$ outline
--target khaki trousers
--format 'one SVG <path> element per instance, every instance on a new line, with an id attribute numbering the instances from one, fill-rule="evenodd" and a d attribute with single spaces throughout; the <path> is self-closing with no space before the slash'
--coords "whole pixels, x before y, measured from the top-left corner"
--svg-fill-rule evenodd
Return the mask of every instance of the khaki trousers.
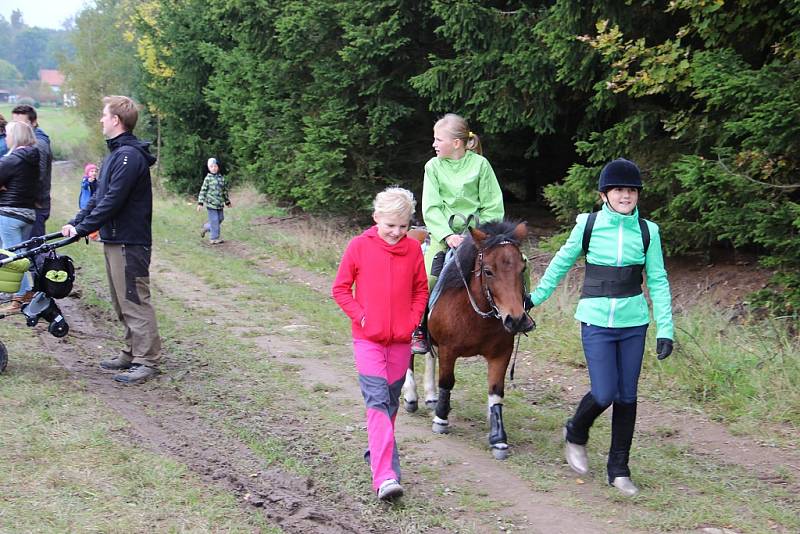
<path id="1" fill-rule="evenodd" d="M 104 244 L 104 252 L 112 302 L 118 317 L 124 326 L 126 347 L 122 351 L 119 358 L 130 363 L 156 367 L 161 359 L 160 353 L 161 345 L 155 312 L 150 300 L 149 277 L 149 268 L 151 256 L 151 247 L 139 245 Z"/>

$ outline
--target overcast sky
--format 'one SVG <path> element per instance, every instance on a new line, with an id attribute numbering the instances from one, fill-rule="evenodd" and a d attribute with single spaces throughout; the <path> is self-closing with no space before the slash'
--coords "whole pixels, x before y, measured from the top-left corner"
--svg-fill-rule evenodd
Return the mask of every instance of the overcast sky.
<path id="1" fill-rule="evenodd" d="M 18 8 L 23 14 L 23 20 L 27 25 L 53 29 L 61 29 L 63 21 L 75 15 L 86 5 L 93 5 L 93 0 L 0 0 L 0 13 L 6 20 L 10 22 L 12 12 Z"/>

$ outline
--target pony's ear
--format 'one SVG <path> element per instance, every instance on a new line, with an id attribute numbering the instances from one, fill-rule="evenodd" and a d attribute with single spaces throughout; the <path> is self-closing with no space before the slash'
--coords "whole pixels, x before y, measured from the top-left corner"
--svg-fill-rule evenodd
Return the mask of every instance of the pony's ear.
<path id="1" fill-rule="evenodd" d="M 469 229 L 474 241 L 476 248 L 480 249 L 483 241 L 487 238 L 487 234 L 479 229 L 470 227 Z"/>
<path id="2" fill-rule="evenodd" d="M 527 222 L 523 221 L 516 226 L 513 233 L 514 238 L 519 242 L 521 242 L 527 237 L 528 231 Z"/>

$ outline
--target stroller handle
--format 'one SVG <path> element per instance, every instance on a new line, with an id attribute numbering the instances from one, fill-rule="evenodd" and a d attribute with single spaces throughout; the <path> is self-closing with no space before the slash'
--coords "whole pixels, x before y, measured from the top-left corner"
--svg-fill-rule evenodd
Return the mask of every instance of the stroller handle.
<path id="1" fill-rule="evenodd" d="M 77 241 L 81 238 L 77 236 L 64 238 L 61 232 L 55 232 L 46 235 L 34 237 L 26 241 L 5 249 L 10 252 L 23 248 L 30 247 L 26 252 L 15 254 L 0 260 L 0 267 L 23 258 L 32 258 L 36 256 L 70 244 Z M 63 238 L 59 240 L 50 243 L 46 242 L 57 238 Z"/>
<path id="2" fill-rule="evenodd" d="M 24 248 L 30 248 L 37 247 L 45 243 L 54 239 L 63 237 L 62 233 L 60 231 L 40 236 L 36 236 L 12 246 L 5 249 L 10 252 Z"/>

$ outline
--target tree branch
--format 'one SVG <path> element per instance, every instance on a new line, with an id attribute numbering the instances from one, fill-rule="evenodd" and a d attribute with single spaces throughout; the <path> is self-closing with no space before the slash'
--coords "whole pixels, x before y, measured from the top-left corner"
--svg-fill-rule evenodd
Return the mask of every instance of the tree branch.
<path id="1" fill-rule="evenodd" d="M 740 177 L 756 184 L 768 187 L 785 190 L 792 190 L 800 188 L 800 184 L 791 184 L 787 185 L 771 184 L 761 181 L 752 178 L 746 175 L 732 171 L 722 160 L 721 156 L 718 155 L 718 162 L 719 166 L 723 168 L 724 171 L 735 176 Z"/>

